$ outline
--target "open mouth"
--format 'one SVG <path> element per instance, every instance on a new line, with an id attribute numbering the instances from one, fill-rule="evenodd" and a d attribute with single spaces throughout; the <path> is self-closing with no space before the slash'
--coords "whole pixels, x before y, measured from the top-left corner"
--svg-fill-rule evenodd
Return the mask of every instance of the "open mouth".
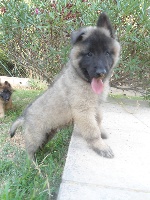
<path id="1" fill-rule="evenodd" d="M 87 70 L 86 69 L 82 69 L 82 70 L 84 73 L 84 74 L 88 80 L 89 83 L 90 81 L 92 89 L 94 93 L 98 94 L 102 93 L 103 89 L 103 85 L 105 84 L 103 84 L 106 74 L 102 73 L 96 74 L 98 75 L 92 78 L 90 78 L 90 76 Z"/>
<path id="2" fill-rule="evenodd" d="M 97 73 L 97 77 L 93 77 L 91 83 L 92 91 L 93 89 L 94 93 L 99 94 L 101 94 L 103 90 L 104 84 L 104 80 L 106 76 L 107 75 L 103 73 L 99 73 L 98 75 Z"/>
<path id="3" fill-rule="evenodd" d="M 91 86 L 93 91 L 94 91 L 94 93 L 98 94 L 102 93 L 103 89 L 104 86 L 102 85 L 104 85 L 103 82 L 102 78 L 100 77 L 98 78 L 93 78 L 91 82 Z"/>

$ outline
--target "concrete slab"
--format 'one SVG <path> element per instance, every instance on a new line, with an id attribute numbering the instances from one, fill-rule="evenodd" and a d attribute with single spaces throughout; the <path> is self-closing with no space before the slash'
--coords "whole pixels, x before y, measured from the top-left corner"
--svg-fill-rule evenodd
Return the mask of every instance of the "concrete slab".
<path id="1" fill-rule="evenodd" d="M 146 138 L 136 138 L 137 132 L 133 133 L 129 138 L 125 132 L 121 132 L 121 134 L 119 129 L 118 134 L 115 130 L 112 137 L 107 142 L 112 149 L 115 155 L 115 159 L 109 159 L 103 158 L 99 156 L 91 149 L 89 149 L 86 143 L 82 138 L 78 137 L 74 134 L 74 136 L 70 147 L 65 170 L 63 176 L 63 180 L 73 181 L 74 182 L 87 183 L 96 185 L 100 184 L 101 185 L 105 185 L 110 187 L 129 188 L 133 190 L 138 190 L 136 189 L 147 191 L 150 187 L 150 159 L 148 159 L 149 149 L 150 148 L 145 139 Z M 148 139 L 150 139 L 150 135 L 148 134 Z M 117 135 L 119 136 L 116 139 L 115 136 Z M 75 144 L 79 144 L 76 148 Z"/>
<path id="2" fill-rule="evenodd" d="M 137 117 L 136 118 L 133 114 L 127 113 L 121 114 L 123 113 L 109 112 L 104 112 L 103 115 L 103 119 L 102 124 L 103 126 L 108 128 L 109 129 L 125 130 L 129 132 L 132 130 L 139 132 L 143 132 L 144 131 L 150 133 L 150 129 L 146 124 L 146 120 L 144 123 L 144 118 L 150 119 L 147 115 L 145 117 L 144 114 L 136 114 Z M 140 120 L 138 118 L 139 116 Z"/>
<path id="3" fill-rule="evenodd" d="M 143 131 L 143 130 L 150 133 L 150 108 L 148 102 L 140 101 L 133 100 L 133 101 L 127 99 L 123 100 L 123 99 L 118 100 L 117 98 L 116 102 L 113 98 L 113 104 L 112 102 L 112 98 L 108 98 L 110 99 L 102 105 L 103 115 L 103 120 L 102 122 L 105 127 L 113 129 L 119 129 L 128 130 L 132 128 L 134 130 Z M 146 126 L 142 126 L 143 123 Z"/>
<path id="4" fill-rule="evenodd" d="M 113 103 L 113 104 L 107 102 L 103 108 L 105 110 L 103 126 L 110 134 L 106 142 L 112 149 L 115 155 L 115 159 L 109 159 L 101 157 L 95 153 L 92 149 L 89 148 L 86 142 L 77 131 L 74 131 L 70 144 L 68 154 L 58 197 L 58 200 L 98 200 L 150 200 L 150 158 L 149 154 L 150 150 L 150 129 L 144 121 L 142 117 L 149 118 L 150 110 L 140 107 L 135 116 L 127 111 L 120 105 Z"/>
<path id="5" fill-rule="evenodd" d="M 147 193 L 140 191 L 124 190 L 117 188 L 101 187 L 96 185 L 80 184 L 82 183 L 68 182 L 69 181 L 61 183 L 60 192 L 58 198 L 58 200 L 150 200 L 150 196 L 149 193 Z"/>
<path id="6" fill-rule="evenodd" d="M 6 80 L 7 81 L 11 84 L 12 87 L 18 87 L 22 88 L 23 87 L 28 88 L 29 86 L 29 78 L 22 78 L 14 77 L 0 76 L 0 80 L 3 84 Z"/>
<path id="7" fill-rule="evenodd" d="M 150 108 L 144 108 L 146 109 L 142 108 L 144 109 L 139 109 L 139 112 L 133 113 L 134 116 L 140 121 L 144 124 L 149 128 L 150 128 Z"/>

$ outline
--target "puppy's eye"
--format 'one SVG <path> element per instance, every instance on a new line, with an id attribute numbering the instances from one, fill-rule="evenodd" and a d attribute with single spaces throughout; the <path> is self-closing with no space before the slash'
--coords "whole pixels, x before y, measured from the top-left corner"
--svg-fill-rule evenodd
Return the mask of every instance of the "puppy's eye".
<path id="1" fill-rule="evenodd" d="M 92 52 L 88 52 L 87 55 L 89 57 L 93 56 L 93 53 Z"/>
<path id="2" fill-rule="evenodd" d="M 105 55 L 106 53 L 106 56 L 110 56 L 110 52 L 106 51 Z"/>

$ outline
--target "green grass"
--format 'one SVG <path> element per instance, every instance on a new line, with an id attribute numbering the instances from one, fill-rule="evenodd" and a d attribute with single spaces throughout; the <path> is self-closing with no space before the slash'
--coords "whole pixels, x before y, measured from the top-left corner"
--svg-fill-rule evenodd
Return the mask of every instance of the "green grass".
<path id="1" fill-rule="evenodd" d="M 115 99 L 123 99 L 121 98 L 125 99 L 138 100 L 144 100 L 146 99 L 142 96 L 132 96 L 120 94 L 110 94 L 109 96 Z"/>
<path id="2" fill-rule="evenodd" d="M 16 119 L 21 113 L 24 108 L 42 92 L 37 90 L 16 90 L 13 94 L 13 102 L 14 108 L 6 113 L 5 119 L 0 119 L 0 143 L 1 147 L 0 156 L 1 159 L 0 170 L 1 190 L 0 199 L 5 200 L 43 200 L 50 199 L 55 200 L 57 195 L 65 162 L 68 147 L 71 135 L 72 128 L 64 129 L 58 133 L 56 135 L 44 148 L 43 150 L 37 153 L 37 163 L 39 164 L 34 165 L 28 160 L 27 155 L 24 149 L 23 141 L 21 133 L 17 133 L 13 139 L 10 139 L 8 133 L 12 121 Z"/>

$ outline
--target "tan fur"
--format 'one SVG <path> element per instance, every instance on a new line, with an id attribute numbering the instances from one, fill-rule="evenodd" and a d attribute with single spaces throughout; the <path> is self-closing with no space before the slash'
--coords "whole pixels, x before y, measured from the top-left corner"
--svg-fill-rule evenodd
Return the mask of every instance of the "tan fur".
<path id="1" fill-rule="evenodd" d="M 85 81 L 80 78 L 74 69 L 69 62 L 67 68 L 63 72 L 59 79 L 55 82 L 53 86 L 51 87 L 30 106 L 28 108 L 25 113 L 25 131 L 24 135 L 26 144 L 26 148 L 29 155 L 32 160 L 35 152 L 38 148 L 42 146 L 45 141 L 46 137 L 46 133 L 51 134 L 51 129 L 56 130 L 64 125 L 74 122 L 78 128 L 83 137 L 87 140 L 90 146 L 95 150 L 99 150 L 100 154 L 103 156 L 111 157 L 112 153 L 110 149 L 103 141 L 101 137 L 100 126 L 101 120 L 101 116 L 99 108 L 99 96 L 93 93 L 90 84 L 85 83 Z"/>
<path id="2" fill-rule="evenodd" d="M 73 46 L 70 55 L 70 59 L 66 66 L 61 73 L 52 86 L 42 95 L 33 102 L 24 112 L 22 116 L 15 121 L 11 128 L 10 133 L 12 138 L 18 126 L 24 124 L 24 128 L 25 132 L 24 135 L 26 146 L 27 151 L 31 159 L 34 159 L 34 154 L 37 150 L 40 147 L 53 137 L 58 128 L 60 128 L 70 123 L 74 124 L 93 150 L 95 150 L 99 155 L 110 158 L 114 156 L 113 155 L 112 150 L 105 143 L 102 138 L 102 133 L 101 122 L 102 118 L 101 113 L 100 104 L 106 97 L 108 93 L 109 83 L 109 78 L 105 80 L 103 92 L 99 95 L 94 93 L 89 82 L 86 82 L 79 67 L 80 58 L 77 58 L 80 51 L 86 48 L 84 45 L 78 44 Z M 114 61 L 114 66 L 119 59 L 120 46 L 118 42 L 114 38 L 114 46 L 115 50 Z M 85 28 L 85 32 L 87 31 L 87 35 L 85 33 L 84 37 L 87 37 L 92 34 L 96 27 Z M 108 31 L 102 28 L 102 32 L 108 36 Z"/>
<path id="3" fill-rule="evenodd" d="M 0 97 L 0 118 L 3 118 L 5 115 L 4 103 L 2 99 Z"/>

